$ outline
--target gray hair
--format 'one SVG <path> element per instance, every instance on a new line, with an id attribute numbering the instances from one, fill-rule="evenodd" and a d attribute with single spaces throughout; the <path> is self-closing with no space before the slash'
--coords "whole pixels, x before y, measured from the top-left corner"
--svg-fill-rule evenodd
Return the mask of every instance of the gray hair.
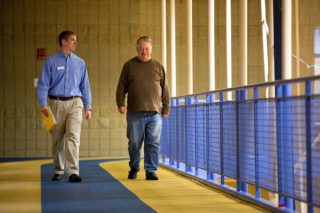
<path id="1" fill-rule="evenodd" d="M 140 40 L 146 41 L 147 42 L 151 44 L 152 47 L 152 39 L 150 37 L 146 36 L 140 36 L 142 37 L 138 38 L 137 43 L 137 47 L 138 47 Z"/>

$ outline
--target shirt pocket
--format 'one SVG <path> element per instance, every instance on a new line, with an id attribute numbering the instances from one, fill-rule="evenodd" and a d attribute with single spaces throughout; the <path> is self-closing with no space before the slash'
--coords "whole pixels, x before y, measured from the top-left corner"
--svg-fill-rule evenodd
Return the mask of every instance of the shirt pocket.
<path id="1" fill-rule="evenodd" d="M 79 88 L 79 86 L 81 82 L 82 72 L 80 64 L 76 63 L 74 64 L 70 67 L 70 69 L 69 78 L 71 82 L 70 82 L 73 87 L 75 87 Z"/>
<path id="2" fill-rule="evenodd" d="M 62 80 L 60 79 L 64 76 L 66 67 L 63 65 L 56 65 L 58 66 L 54 66 L 52 72 L 52 79 L 55 80 L 59 80 L 57 81 Z"/>

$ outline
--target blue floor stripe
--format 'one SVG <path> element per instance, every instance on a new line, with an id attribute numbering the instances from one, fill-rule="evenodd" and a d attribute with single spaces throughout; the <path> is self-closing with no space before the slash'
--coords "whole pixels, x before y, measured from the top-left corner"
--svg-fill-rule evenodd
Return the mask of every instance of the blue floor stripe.
<path id="1" fill-rule="evenodd" d="M 29 158 L 0 158 L 0 163 L 15 162 L 24 161 L 37 160 L 50 159 L 52 158 L 47 157 L 37 158 L 39 157 L 35 158 L 31 158 L 27 157 Z"/>
<path id="2" fill-rule="evenodd" d="M 46 164 L 41 167 L 41 192 L 42 212 L 45 213 L 74 213 L 91 212 L 89 213 L 114 212 L 135 212 L 144 213 L 155 212 L 153 209 L 144 203 L 134 194 L 125 187 L 117 180 L 111 176 L 108 172 L 101 168 L 98 164 L 102 162 L 118 160 L 116 159 L 110 159 L 108 160 L 96 160 L 80 161 L 80 174 L 82 178 L 82 182 L 78 183 L 69 183 L 65 175 L 61 181 L 51 181 L 53 174 L 53 164 Z"/>

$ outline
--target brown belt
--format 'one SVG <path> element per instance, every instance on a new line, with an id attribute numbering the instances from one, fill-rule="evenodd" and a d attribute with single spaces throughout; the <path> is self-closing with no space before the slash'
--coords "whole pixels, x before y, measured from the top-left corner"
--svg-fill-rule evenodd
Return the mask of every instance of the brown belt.
<path id="1" fill-rule="evenodd" d="M 48 97 L 51 99 L 65 101 L 74 99 L 79 98 L 81 97 L 79 96 L 64 97 L 52 96 L 49 95 Z"/>

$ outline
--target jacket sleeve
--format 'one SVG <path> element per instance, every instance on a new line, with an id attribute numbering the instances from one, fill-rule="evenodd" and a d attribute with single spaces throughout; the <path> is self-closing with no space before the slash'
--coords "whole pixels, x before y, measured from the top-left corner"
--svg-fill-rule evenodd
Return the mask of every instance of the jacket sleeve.
<path id="1" fill-rule="evenodd" d="M 125 106 L 124 101 L 125 101 L 125 97 L 128 91 L 128 75 L 129 67 L 128 63 L 125 63 L 122 69 L 122 70 L 117 87 L 116 94 L 116 101 L 118 108 Z"/>
<path id="2" fill-rule="evenodd" d="M 165 71 L 163 66 L 161 64 L 162 80 L 161 78 L 162 95 L 162 106 L 163 106 L 162 110 L 162 114 L 169 114 L 170 110 L 170 97 L 168 84 Z"/>

